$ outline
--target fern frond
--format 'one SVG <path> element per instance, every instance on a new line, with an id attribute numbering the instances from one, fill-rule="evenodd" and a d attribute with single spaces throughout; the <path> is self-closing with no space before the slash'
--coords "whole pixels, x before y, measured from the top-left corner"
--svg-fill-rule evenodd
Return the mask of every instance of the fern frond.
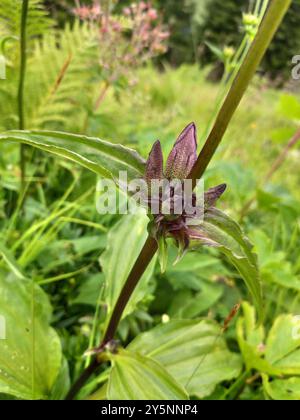
<path id="1" fill-rule="evenodd" d="M 28 58 L 25 91 L 26 128 L 31 129 L 56 129 L 77 132 L 82 130 L 86 116 L 94 101 L 95 89 L 95 83 L 101 81 L 100 69 L 98 61 L 99 57 L 98 45 L 96 41 L 97 33 L 87 24 L 76 23 L 72 26 L 67 26 L 64 30 L 48 32 L 41 40 L 36 40 Z M 16 99 L 16 91 L 18 72 L 13 69 L 6 81 L 0 81 L 0 115 L 10 115 L 9 119 L 3 118 L 0 125 L 5 124 L 4 129 L 13 129 L 17 118 Z"/>
<path id="2" fill-rule="evenodd" d="M 1 0 L 0 7 L 0 37 L 7 36 L 19 36 L 20 31 L 22 0 Z M 29 5 L 28 15 L 27 32 L 29 40 L 35 37 L 44 35 L 46 33 L 53 27 L 53 23 L 43 5 L 42 0 L 30 0 Z"/>

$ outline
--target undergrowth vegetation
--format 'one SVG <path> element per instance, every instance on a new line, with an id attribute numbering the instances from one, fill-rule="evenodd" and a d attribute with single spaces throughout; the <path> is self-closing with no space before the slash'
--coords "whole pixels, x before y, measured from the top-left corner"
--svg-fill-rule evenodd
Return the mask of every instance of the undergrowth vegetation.
<path id="1" fill-rule="evenodd" d="M 289 148 L 289 142 L 299 130 L 300 114 L 300 98 L 298 92 L 272 90 L 267 80 L 255 77 L 204 177 L 207 188 L 226 182 L 229 187 L 217 206 L 239 223 L 256 248 L 264 295 L 264 321 L 257 327 L 257 314 L 241 275 L 215 248 L 206 248 L 189 253 L 175 267 L 176 248 L 171 246 L 169 264 L 162 274 L 156 259 L 149 265 L 124 313 L 118 330 L 117 339 L 123 348 L 118 355 L 106 356 L 99 372 L 80 391 L 77 398 L 106 399 L 128 399 L 127 385 L 136 399 L 186 399 L 187 395 L 200 399 L 300 399 L 300 338 L 295 338 L 295 316 L 300 315 L 300 234 L 299 152 L 298 137 Z M 99 345 L 115 303 L 147 236 L 148 220 L 144 212 L 133 216 L 99 215 L 96 208 L 98 176 L 74 163 L 32 148 L 27 148 L 26 190 L 20 193 L 19 145 L 0 141 L 0 320 L 5 318 L 8 340 L 0 340 L 0 396 L 4 399 L 64 399 L 70 387 L 89 364 L 93 355 L 87 351 Z M 31 0 L 28 22 L 28 53 L 25 89 L 25 118 L 27 130 L 55 130 L 105 139 L 135 149 L 146 159 L 153 142 L 159 137 L 165 155 L 170 151 L 177 135 L 191 120 L 198 126 L 198 143 L 203 146 L 219 92 L 219 86 L 206 81 L 209 69 L 201 69 L 196 65 L 184 65 L 174 70 L 166 62 L 160 70 L 150 63 L 142 68 L 134 68 L 109 83 L 104 68 L 98 63 L 101 52 L 93 24 L 78 21 L 58 31 L 38 0 Z M 17 48 L 20 25 L 21 5 L 11 8 L 11 0 L 0 0 L 0 45 L 6 60 L 7 78 L 0 81 L 0 133 L 18 129 L 17 95 L 20 57 Z M 242 309 L 223 334 L 219 330 L 235 305 L 242 302 Z M 153 391 L 158 380 L 160 393 L 143 389 L 145 380 Z M 125 377 L 128 382 L 120 386 L 120 377 Z M 102 92 L 100 104 L 94 107 Z"/>

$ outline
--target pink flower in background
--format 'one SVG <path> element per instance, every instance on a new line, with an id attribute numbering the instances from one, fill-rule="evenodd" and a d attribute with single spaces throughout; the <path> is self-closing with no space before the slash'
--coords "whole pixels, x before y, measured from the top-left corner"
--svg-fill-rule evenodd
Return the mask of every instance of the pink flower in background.
<path id="1" fill-rule="evenodd" d="M 89 7 L 85 6 L 79 8 L 77 8 L 73 10 L 74 14 L 80 18 L 81 20 L 85 20 L 90 18 L 90 16 L 91 12 Z"/>
<path id="2" fill-rule="evenodd" d="M 148 16 L 152 22 L 153 21 L 154 21 L 158 19 L 158 13 L 156 9 L 155 9 L 152 8 L 148 10 Z"/>
<path id="3" fill-rule="evenodd" d="M 125 16 L 130 16 L 131 14 L 131 8 L 127 7 L 123 9 L 123 12 Z"/>
<path id="4" fill-rule="evenodd" d="M 95 19 L 101 16 L 102 12 L 100 5 L 96 5 L 91 8 L 91 14 L 94 19 Z"/>
<path id="5" fill-rule="evenodd" d="M 81 20 L 86 22 L 94 31 L 99 47 L 99 62 L 105 82 L 105 91 L 110 86 L 120 81 L 123 85 L 125 81 L 130 85 L 130 78 L 136 80 L 136 76 L 132 74 L 134 69 L 148 62 L 153 58 L 165 53 L 167 50 L 167 41 L 169 37 L 169 32 L 165 29 L 158 11 L 152 6 L 151 2 L 144 2 L 134 3 L 129 6 L 124 8 L 121 13 L 114 13 L 114 10 L 108 10 L 102 5 L 101 0 L 93 6 L 81 6 L 74 9 L 74 14 Z M 104 96 L 100 93 L 101 101 Z M 97 102 L 96 110 L 99 105 L 99 100 Z M 119 2 L 115 1 L 115 5 Z"/>

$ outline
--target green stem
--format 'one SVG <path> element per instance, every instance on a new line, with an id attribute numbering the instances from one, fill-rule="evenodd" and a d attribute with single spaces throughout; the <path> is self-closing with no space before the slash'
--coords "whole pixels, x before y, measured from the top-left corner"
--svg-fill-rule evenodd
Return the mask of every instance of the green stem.
<path id="1" fill-rule="evenodd" d="M 239 391 L 240 388 L 244 386 L 245 382 L 249 377 L 251 373 L 249 370 L 247 370 L 237 379 L 229 389 L 225 391 L 225 392 L 219 400 L 226 400 L 228 396 L 230 399 L 234 399 L 231 396 L 235 394 Z"/>
<path id="2" fill-rule="evenodd" d="M 26 29 L 27 21 L 29 0 L 23 0 L 22 7 L 21 23 L 20 46 L 20 75 L 19 79 L 18 100 L 19 127 L 20 130 L 25 130 L 24 104 L 24 88 L 26 73 L 26 63 L 27 55 L 26 51 L 27 43 Z M 20 145 L 20 158 L 21 176 L 22 190 L 24 190 L 25 182 L 26 170 L 26 166 L 25 145 Z"/>
<path id="3" fill-rule="evenodd" d="M 232 87 L 227 96 L 205 145 L 200 154 L 196 164 L 189 177 L 196 183 L 196 180 L 202 177 L 209 163 L 214 155 L 241 100 L 274 35 L 291 3 L 291 0 L 272 0 L 265 17 L 261 24 L 255 39 L 235 79 Z M 150 262 L 157 251 L 157 245 L 155 240 L 149 236 L 122 290 L 113 312 L 107 329 L 101 344 L 98 349 L 99 352 L 104 349 L 107 343 L 114 338 L 117 328 L 123 312 L 135 288 Z M 68 394 L 67 399 L 73 399 L 84 384 L 97 369 L 101 363 L 96 358 L 88 368 L 83 373 Z"/>
<path id="4" fill-rule="evenodd" d="M 209 134 L 213 123 L 215 119 L 215 115 L 217 115 L 220 110 L 222 104 L 239 71 L 241 66 L 244 61 L 247 54 L 254 40 L 251 39 L 247 33 L 246 33 L 235 55 L 230 63 L 233 69 L 231 72 L 225 72 L 221 83 L 221 87 L 216 101 L 216 105 L 211 119 L 204 133 L 203 142 L 207 139 L 208 135 Z M 255 9 L 254 14 L 258 19 L 260 25 L 263 18 L 264 17 L 269 0 L 265 0 L 263 7 L 261 8 L 262 1 L 257 1 L 255 5 L 254 4 Z"/>
<path id="5" fill-rule="evenodd" d="M 101 349 L 102 348 L 113 339 L 124 310 L 128 302 L 140 279 L 156 253 L 158 249 L 158 246 L 156 240 L 149 236 L 128 278 L 115 305 L 110 321 L 100 347 L 98 348 Z"/>
<path id="6" fill-rule="evenodd" d="M 100 353 L 109 342 L 114 338 L 116 331 L 124 310 L 135 288 L 158 249 L 157 242 L 149 236 L 135 264 L 132 269 L 116 303 L 107 328 L 101 343 L 97 350 Z M 71 389 L 66 398 L 68 400 L 72 400 L 88 379 L 96 370 L 100 364 L 96 358 L 92 363 L 83 373 Z"/>
<path id="7" fill-rule="evenodd" d="M 255 73 L 284 16 L 288 9 L 292 0 L 272 0 L 267 11 L 252 45 L 238 73 L 218 115 L 214 125 L 191 173 L 189 177 L 195 180 L 201 178 L 213 157 L 227 129 L 229 124 L 245 93 L 249 84 Z"/>

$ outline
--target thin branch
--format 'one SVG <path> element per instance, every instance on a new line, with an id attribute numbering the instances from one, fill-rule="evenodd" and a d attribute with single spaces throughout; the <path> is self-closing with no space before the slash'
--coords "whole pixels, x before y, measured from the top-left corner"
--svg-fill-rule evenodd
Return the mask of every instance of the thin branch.
<path id="1" fill-rule="evenodd" d="M 110 84 L 107 80 L 104 82 L 104 86 L 103 86 L 97 99 L 94 106 L 94 112 L 96 112 L 99 108 L 101 104 L 105 98 L 108 90 L 110 86 Z"/>
<path id="2" fill-rule="evenodd" d="M 53 96 L 55 95 L 61 84 L 67 72 L 72 60 L 72 54 L 70 53 L 68 57 L 64 63 L 56 79 L 50 95 Z"/>
<path id="3" fill-rule="evenodd" d="M 264 183 L 266 183 L 270 181 L 270 180 L 277 171 L 283 164 L 287 158 L 290 151 L 300 140 L 300 128 L 299 128 L 292 138 L 291 138 L 286 146 L 282 151 L 274 162 L 266 176 L 264 180 Z"/>
<path id="4" fill-rule="evenodd" d="M 27 50 L 26 52 L 27 44 L 26 28 L 27 22 L 29 0 L 23 0 L 22 7 L 21 23 L 20 46 L 20 73 L 18 95 L 18 103 L 19 125 L 19 129 L 24 131 L 25 127 L 24 106 L 24 86 L 25 82 L 26 72 Z M 26 173 L 26 160 L 25 151 L 26 146 L 22 144 L 20 147 L 20 156 L 21 178 L 22 190 L 24 189 Z"/>
<path id="5" fill-rule="evenodd" d="M 260 182 L 258 186 L 261 186 L 269 182 L 274 175 L 280 168 L 284 163 L 287 158 L 290 151 L 300 140 L 300 128 L 297 131 L 284 148 L 279 155 L 275 160 L 266 176 L 265 177 L 262 182 Z M 247 201 L 240 212 L 240 221 L 242 221 L 248 213 L 252 206 L 256 200 L 256 193 L 252 198 Z"/>

